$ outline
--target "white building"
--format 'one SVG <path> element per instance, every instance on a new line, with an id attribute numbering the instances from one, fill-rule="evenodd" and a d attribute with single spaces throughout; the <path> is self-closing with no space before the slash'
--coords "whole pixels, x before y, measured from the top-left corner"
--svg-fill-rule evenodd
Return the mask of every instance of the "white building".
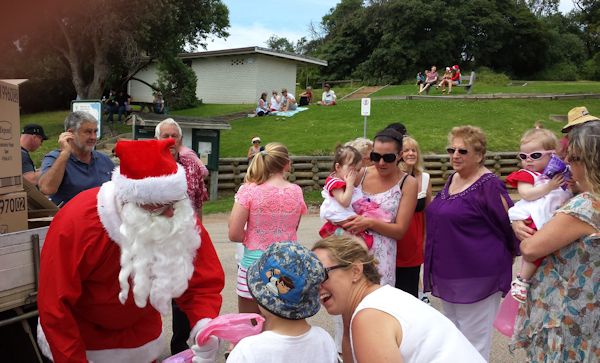
<path id="1" fill-rule="evenodd" d="M 232 49 L 180 54 L 180 58 L 193 69 L 197 76 L 196 97 L 206 103 L 222 103 L 227 104 L 256 103 L 262 92 L 267 92 L 269 100 L 273 89 L 280 92 L 282 88 L 287 88 L 293 94 L 296 86 L 296 71 L 298 66 L 307 65 L 327 66 L 327 62 L 322 60 L 310 57 L 258 47 L 245 47 Z M 134 102 L 153 102 L 152 89 L 145 84 L 136 80 L 131 80 L 128 84 L 128 92 Z M 150 84 L 154 84 L 158 78 L 156 64 L 152 64 L 136 74 L 135 78 L 138 78 Z"/>

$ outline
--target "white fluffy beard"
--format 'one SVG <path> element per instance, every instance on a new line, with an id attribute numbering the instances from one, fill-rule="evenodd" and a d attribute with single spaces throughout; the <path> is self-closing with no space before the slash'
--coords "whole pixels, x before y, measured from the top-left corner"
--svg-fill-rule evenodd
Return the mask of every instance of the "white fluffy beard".
<path id="1" fill-rule="evenodd" d="M 121 249 L 121 269 L 118 277 L 121 290 L 118 298 L 123 305 L 127 299 L 130 287 L 129 280 L 131 278 L 133 286 L 133 294 L 136 305 L 141 308 L 145 307 L 149 296 L 151 305 L 164 315 L 170 310 L 170 302 L 172 298 L 180 296 L 188 287 L 188 281 L 192 276 L 194 269 L 193 260 L 201 242 L 199 232 L 196 226 L 196 218 L 190 202 L 188 199 L 177 202 L 174 206 L 174 216 L 170 218 L 163 216 L 154 216 L 134 203 L 126 203 L 123 207 L 121 213 L 122 223 L 120 227 L 120 233 L 125 237 L 118 243 Z"/>

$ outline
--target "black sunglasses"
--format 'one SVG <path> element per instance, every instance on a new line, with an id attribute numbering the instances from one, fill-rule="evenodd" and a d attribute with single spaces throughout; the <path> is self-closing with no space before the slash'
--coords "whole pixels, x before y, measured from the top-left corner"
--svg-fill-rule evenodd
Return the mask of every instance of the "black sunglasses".
<path id="1" fill-rule="evenodd" d="M 383 158 L 384 162 L 389 163 L 391 163 L 395 161 L 398 155 L 394 153 L 382 154 L 374 152 L 370 152 L 370 160 L 377 163 L 378 162 Z"/>
<path id="2" fill-rule="evenodd" d="M 350 265 L 346 264 L 340 264 L 325 268 L 324 267 L 325 275 L 325 279 L 322 281 L 325 282 L 329 277 L 329 272 L 336 269 L 348 267 Z"/>
<path id="3" fill-rule="evenodd" d="M 453 154 L 457 151 L 460 153 L 458 154 L 464 155 L 468 154 L 468 150 L 467 149 L 448 147 L 446 150 L 448 154 Z"/>

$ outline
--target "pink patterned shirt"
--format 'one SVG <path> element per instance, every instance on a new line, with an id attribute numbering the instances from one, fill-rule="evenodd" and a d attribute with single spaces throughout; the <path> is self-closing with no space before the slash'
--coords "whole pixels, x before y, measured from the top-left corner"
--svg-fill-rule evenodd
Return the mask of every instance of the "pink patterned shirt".
<path id="1" fill-rule="evenodd" d="M 303 198 L 302 188 L 293 183 L 283 187 L 277 187 L 267 183 L 259 185 L 251 183 L 242 185 L 236 194 L 234 201 L 249 211 L 244 242 L 245 247 L 251 250 L 264 250 L 274 243 L 286 241 L 297 241 L 296 231 L 302 214 L 306 214 L 307 208 Z"/>
<path id="2" fill-rule="evenodd" d="M 179 154 L 179 158 L 178 162 L 184 167 L 187 183 L 187 192 L 190 199 L 195 210 L 201 209 L 204 201 L 208 199 L 208 195 L 204 179 L 208 175 L 208 171 L 205 166 L 199 164 L 198 159 L 185 154 Z"/>

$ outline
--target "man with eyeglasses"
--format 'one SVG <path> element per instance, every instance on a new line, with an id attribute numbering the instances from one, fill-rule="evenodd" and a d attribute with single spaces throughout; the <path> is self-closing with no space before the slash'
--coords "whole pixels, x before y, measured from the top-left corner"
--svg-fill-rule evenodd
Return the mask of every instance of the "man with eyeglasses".
<path id="1" fill-rule="evenodd" d="M 160 140 L 122 141 L 116 144 L 115 153 L 120 159 L 120 166 L 114 169 L 112 180 L 97 188 L 86 190 L 75 197 L 56 215 L 46 237 L 42 252 L 38 299 L 40 322 L 38 337 L 43 353 L 55 362 L 148 362 L 156 360 L 165 349 L 161 315 L 167 315 L 171 308 L 171 300 L 175 299 L 193 326 L 190 337 L 195 343 L 197 334 L 210 320 L 218 315 L 222 304 L 221 292 L 224 286 L 224 272 L 210 238 L 197 216 L 187 195 L 187 184 L 184 168 L 175 161 L 169 149 L 176 143 L 173 139 Z M 195 362 L 214 362 L 219 346 L 216 337 L 201 346 L 194 345 Z"/>
<path id="2" fill-rule="evenodd" d="M 23 178 L 32 184 L 37 185 L 41 172 L 35 168 L 35 166 L 30 156 L 29 152 L 34 152 L 42 145 L 43 141 L 48 140 L 48 138 L 45 134 L 43 127 L 37 124 L 29 124 L 24 126 L 20 139 L 22 162 L 22 172 Z"/>

